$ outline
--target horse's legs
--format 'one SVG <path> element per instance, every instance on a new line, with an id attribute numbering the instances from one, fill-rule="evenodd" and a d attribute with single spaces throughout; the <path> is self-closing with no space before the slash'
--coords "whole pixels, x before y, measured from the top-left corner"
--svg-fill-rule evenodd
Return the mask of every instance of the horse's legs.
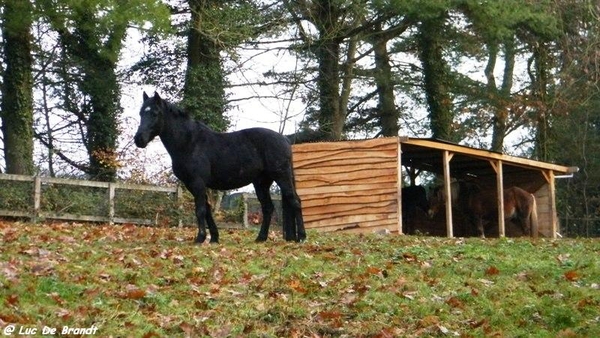
<path id="1" fill-rule="evenodd" d="M 536 199 L 534 195 L 530 193 L 531 199 L 531 204 L 529 212 L 528 222 L 530 233 L 530 235 L 534 238 L 532 239 L 537 239 L 539 234 L 538 232 L 539 228 L 538 220 L 537 205 Z"/>
<path id="2" fill-rule="evenodd" d="M 485 238 L 484 229 L 484 222 L 483 217 L 479 216 L 477 217 L 476 218 L 477 225 L 477 229 L 481 238 Z"/>
<path id="3" fill-rule="evenodd" d="M 253 182 L 256 194 L 261 206 L 263 217 L 260 230 L 255 242 L 264 242 L 268 237 L 268 233 L 271 219 L 274 208 L 272 200 L 270 194 L 270 187 L 273 181 L 270 179 L 262 177 Z"/>
<path id="4" fill-rule="evenodd" d="M 290 165 L 290 169 L 285 177 L 276 181 L 280 188 L 281 192 L 284 217 L 284 235 L 286 240 L 295 240 L 299 242 L 306 240 L 306 234 L 302 214 L 301 205 L 301 201 L 295 190 L 293 175 L 292 170 Z"/>
<path id="5" fill-rule="evenodd" d="M 417 212 L 416 211 L 416 206 L 411 206 L 406 209 L 406 212 L 407 213 L 403 214 L 403 225 L 405 228 L 405 230 L 403 230 L 404 234 L 411 235 L 415 234 L 414 233 L 414 225 Z"/>
<path id="6" fill-rule="evenodd" d="M 297 240 L 294 215 L 293 211 L 288 200 L 282 197 L 283 226 L 283 235 L 284 239 L 288 241 Z"/>
<path id="7" fill-rule="evenodd" d="M 195 196 L 195 210 L 198 226 L 198 232 L 197 236 L 195 240 L 196 243 L 203 243 L 206 238 L 206 213 L 207 215 L 206 204 L 207 204 L 206 197 L 204 193 L 200 193 Z"/>
<path id="8" fill-rule="evenodd" d="M 212 215 L 212 209 L 210 205 L 207 201 L 205 205 L 206 207 L 206 220 L 211 237 L 210 242 L 211 243 L 218 243 L 219 237 L 218 230 L 216 224 Z"/>
<path id="9" fill-rule="evenodd" d="M 215 242 L 213 236 L 215 236 L 218 242 L 218 232 L 210 211 L 210 207 L 208 204 L 206 194 L 206 189 L 202 181 L 196 181 L 185 185 L 194 197 L 195 210 L 198 226 L 198 233 L 195 242 L 198 243 L 203 243 L 206 238 L 206 226 L 207 220 L 211 231 L 211 242 Z"/>

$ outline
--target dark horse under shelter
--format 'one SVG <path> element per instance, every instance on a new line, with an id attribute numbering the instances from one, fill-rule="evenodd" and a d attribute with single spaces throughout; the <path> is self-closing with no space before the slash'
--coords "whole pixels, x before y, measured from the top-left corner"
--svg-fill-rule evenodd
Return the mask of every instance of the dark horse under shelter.
<path id="1" fill-rule="evenodd" d="M 424 215 L 428 212 L 429 206 L 429 202 L 427 197 L 427 193 L 424 187 L 419 185 L 414 185 L 410 186 L 404 187 L 401 190 L 402 222 L 404 234 L 415 234 L 415 222 L 417 222 L 417 216 L 420 208 Z"/>
<path id="2" fill-rule="evenodd" d="M 485 237 L 485 225 L 488 223 L 497 224 L 498 214 L 498 197 L 496 189 L 485 189 L 473 182 L 458 181 L 451 184 L 451 197 L 452 205 L 465 215 L 479 236 Z M 524 235 L 529 235 L 537 239 L 538 231 L 537 202 L 534 195 L 519 187 L 513 186 L 503 190 L 503 202 L 504 206 L 503 215 L 505 220 L 511 220 L 515 221 L 522 231 Z M 434 191 L 429 200 L 430 204 L 429 214 L 433 217 L 442 207 L 446 203 L 446 199 L 443 189 L 439 188 Z"/>
<path id="3" fill-rule="evenodd" d="M 293 172 L 291 145 L 284 136 L 266 128 L 251 128 L 229 133 L 221 133 L 211 130 L 204 124 L 191 118 L 188 113 L 163 99 L 156 93 L 150 98 L 144 91 L 143 96 L 143 104 L 140 110 L 141 121 L 134 139 L 137 146 L 143 148 L 155 137 L 159 136 L 171 158 L 174 174 L 194 196 L 198 230 L 196 242 L 201 243 L 205 241 L 207 223 L 211 237 L 210 242 L 218 242 L 219 235 L 206 195 L 206 189 L 227 190 L 239 188 L 252 183 L 261 204 L 263 219 L 256 241 L 263 241 L 267 239 L 271 216 L 274 210 L 270 194 L 270 187 L 275 181 L 281 190 L 283 215 L 283 235 L 286 240 L 304 241 L 306 236 L 301 209 L 301 201 L 296 192 Z"/>

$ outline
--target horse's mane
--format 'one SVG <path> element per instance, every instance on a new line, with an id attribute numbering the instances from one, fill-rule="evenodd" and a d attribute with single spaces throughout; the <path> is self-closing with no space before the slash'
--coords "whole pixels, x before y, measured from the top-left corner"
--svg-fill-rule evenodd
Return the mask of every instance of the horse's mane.
<path id="1" fill-rule="evenodd" d="M 176 117 L 190 118 L 190 116 L 189 112 L 188 112 L 174 104 L 168 101 L 164 100 L 163 101 L 166 106 L 168 113 L 172 114 L 175 118 Z"/>
<path id="2" fill-rule="evenodd" d="M 171 114 L 173 117 L 192 121 L 199 128 L 204 130 L 208 130 L 213 131 L 205 123 L 199 120 L 192 118 L 191 114 L 187 111 L 172 103 L 168 101 L 162 101 L 165 103 L 167 114 Z"/>

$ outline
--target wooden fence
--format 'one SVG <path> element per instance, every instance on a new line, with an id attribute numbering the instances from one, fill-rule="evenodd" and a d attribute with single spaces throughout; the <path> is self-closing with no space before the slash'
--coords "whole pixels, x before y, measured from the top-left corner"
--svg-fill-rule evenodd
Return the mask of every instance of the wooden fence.
<path id="1" fill-rule="evenodd" d="M 116 223 L 127 223 L 145 225 L 155 225 L 159 223 L 157 210 L 148 214 L 154 214 L 154 218 L 142 218 L 120 217 L 116 213 L 115 202 L 116 192 L 120 190 L 127 190 L 163 193 L 167 195 L 175 194 L 173 203 L 179 210 L 177 221 L 178 226 L 196 223 L 193 207 L 184 208 L 183 190 L 181 186 L 164 187 L 160 186 L 103 182 L 35 176 L 0 174 L 0 181 L 23 182 L 31 184 L 31 193 L 27 202 L 27 207 L 20 210 L 9 209 L 3 209 L 4 205 L 0 195 L 0 216 L 29 218 L 34 221 L 41 219 L 68 220 L 74 221 Z M 42 210 L 43 187 L 49 185 L 62 185 L 106 189 L 104 201 L 106 207 L 98 208 L 107 211 L 102 215 L 95 214 L 90 215 L 57 211 L 46 211 Z M 257 217 L 262 217 L 256 196 L 249 193 L 238 193 L 243 205 L 243 219 L 241 226 L 245 228 L 255 225 Z M 274 223 L 278 223 L 281 215 L 280 196 L 271 196 L 276 206 L 277 216 Z M 227 223 L 222 225 L 226 227 L 239 227 L 240 224 Z"/>
<path id="2" fill-rule="evenodd" d="M 126 223 L 143 224 L 148 225 L 157 223 L 157 219 L 127 218 L 119 217 L 115 216 L 115 192 L 118 190 L 130 190 L 160 192 L 168 194 L 176 194 L 176 200 L 178 204 L 181 200 L 183 191 L 181 187 L 165 187 L 146 185 L 102 182 L 69 179 L 34 176 L 29 176 L 5 174 L 0 174 L 0 180 L 23 182 L 30 182 L 33 186 L 31 200 L 33 205 L 27 210 L 12 210 L 0 209 L 0 216 L 23 217 L 31 218 L 32 220 L 45 219 L 71 220 L 78 221 L 105 222 L 110 224 L 117 223 Z M 53 184 L 106 189 L 107 214 L 103 215 L 85 215 L 52 211 L 42 211 L 41 206 L 43 186 Z M 181 219 L 177 222 L 181 225 Z"/>
<path id="3" fill-rule="evenodd" d="M 293 146 L 294 158 L 294 169 L 297 191 L 302 200 L 303 214 L 306 228 L 327 231 L 344 230 L 361 232 L 387 229 L 393 231 L 398 229 L 400 211 L 398 200 L 399 196 L 398 185 L 401 181 L 398 170 L 398 138 L 379 138 L 371 140 L 297 144 Z"/>

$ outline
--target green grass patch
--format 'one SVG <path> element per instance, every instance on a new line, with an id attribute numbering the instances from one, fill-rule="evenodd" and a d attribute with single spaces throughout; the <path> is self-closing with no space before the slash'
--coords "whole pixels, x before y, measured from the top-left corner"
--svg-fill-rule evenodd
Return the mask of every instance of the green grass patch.
<path id="1" fill-rule="evenodd" d="M 70 224 L 38 225 L 0 222 L 0 327 L 12 324 L 27 328 L 97 327 L 100 336 L 234 336 L 265 337 L 298 336 L 495 336 L 600 336 L 600 318 L 597 310 L 600 305 L 600 242 L 595 239 L 528 240 L 524 239 L 452 239 L 425 237 L 309 233 L 309 241 L 301 244 L 284 242 L 279 233 L 273 233 L 267 243 L 255 244 L 253 231 L 223 231 L 220 245 L 193 245 L 196 229 Z"/>

